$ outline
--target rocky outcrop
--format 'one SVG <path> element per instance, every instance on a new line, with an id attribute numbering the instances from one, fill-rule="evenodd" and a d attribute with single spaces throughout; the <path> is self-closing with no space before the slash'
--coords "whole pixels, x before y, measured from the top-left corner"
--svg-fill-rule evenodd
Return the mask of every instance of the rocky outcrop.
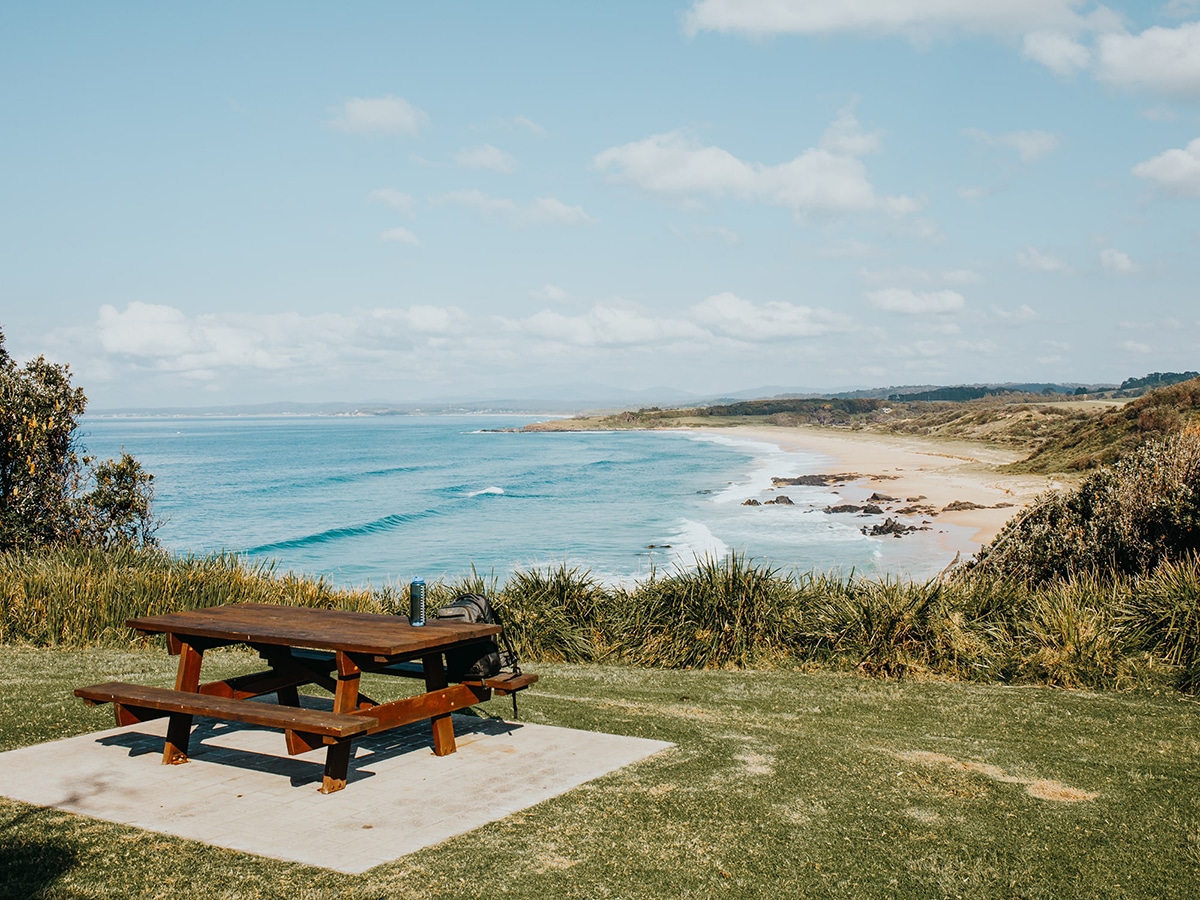
<path id="1" fill-rule="evenodd" d="M 751 498 L 744 501 L 741 505 L 746 506 L 761 506 L 762 504 L 756 499 Z"/>
<path id="2" fill-rule="evenodd" d="M 773 477 L 772 481 L 775 486 L 825 486 L 845 484 L 866 477 L 856 473 L 843 473 L 839 474 L 819 474 L 790 477 Z"/>
<path id="3" fill-rule="evenodd" d="M 766 502 L 767 505 L 780 505 L 793 506 L 794 504 L 792 500 L 786 495 L 780 495 L 775 498 Z"/>
<path id="4" fill-rule="evenodd" d="M 907 525 L 889 516 L 883 523 L 878 523 L 869 527 L 864 526 L 861 530 L 864 535 L 871 536 L 878 536 L 891 535 L 898 538 L 904 535 L 919 531 L 927 531 L 931 529 L 926 526 L 917 526 Z"/>

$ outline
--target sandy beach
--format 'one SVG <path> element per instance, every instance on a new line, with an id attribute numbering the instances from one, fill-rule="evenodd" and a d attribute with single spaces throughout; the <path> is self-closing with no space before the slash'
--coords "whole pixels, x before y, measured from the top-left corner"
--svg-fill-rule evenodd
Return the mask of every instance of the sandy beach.
<path id="1" fill-rule="evenodd" d="M 696 430 L 713 435 L 733 436 L 775 444 L 785 450 L 813 453 L 829 457 L 831 462 L 822 474 L 852 473 L 861 476 L 850 484 L 863 499 L 875 492 L 898 498 L 896 503 L 882 504 L 889 515 L 910 504 L 910 498 L 922 498 L 918 504 L 936 509 L 932 522 L 961 526 L 972 531 L 970 552 L 992 539 L 1008 519 L 1046 490 L 1067 486 L 1059 480 L 1042 476 L 1002 474 L 996 468 L 1024 457 L 1022 453 L 1002 447 L 924 437 L 884 435 L 807 426 L 792 427 L 754 426 Z M 921 515 L 895 516 L 906 524 L 919 524 Z M 982 507 L 946 511 L 946 507 L 957 502 Z"/>

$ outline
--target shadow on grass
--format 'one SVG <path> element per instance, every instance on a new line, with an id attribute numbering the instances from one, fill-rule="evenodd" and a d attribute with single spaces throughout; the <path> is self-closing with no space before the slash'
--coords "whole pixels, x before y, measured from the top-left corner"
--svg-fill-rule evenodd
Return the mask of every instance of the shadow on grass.
<path id="1" fill-rule="evenodd" d="M 67 841 L 53 838 L 22 837 L 20 832 L 37 825 L 37 818 L 51 812 L 40 808 L 32 808 L 12 818 L 0 825 L 0 897 L 13 897 L 32 898 L 40 896 L 44 890 L 54 884 L 62 875 L 77 865 L 77 854 Z"/>

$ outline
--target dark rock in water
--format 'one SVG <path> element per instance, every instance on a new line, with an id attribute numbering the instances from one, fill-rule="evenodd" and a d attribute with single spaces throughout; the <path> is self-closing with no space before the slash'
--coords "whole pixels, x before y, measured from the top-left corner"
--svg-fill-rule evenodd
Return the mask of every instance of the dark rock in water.
<path id="1" fill-rule="evenodd" d="M 708 495 L 714 492 L 710 489 L 701 489 L 696 492 L 697 494 L 702 495 Z"/>
<path id="2" fill-rule="evenodd" d="M 781 495 L 771 500 L 767 501 L 768 504 L 783 505 L 794 505 L 793 501 L 786 495 Z"/>
<path id="3" fill-rule="evenodd" d="M 672 548 L 672 545 L 668 544 L 649 544 L 646 549 L 668 549 Z"/>
<path id="4" fill-rule="evenodd" d="M 957 500 L 952 502 L 943 508 L 943 512 L 962 511 L 982 509 L 989 508 L 986 506 L 978 504 L 971 501 L 965 501 Z"/>
<path id="5" fill-rule="evenodd" d="M 751 498 L 745 501 L 740 505 L 747 506 L 758 506 L 763 505 L 756 499 Z"/>
<path id="6" fill-rule="evenodd" d="M 897 498 L 881 493 L 875 491 L 868 499 L 868 501 L 879 502 L 896 502 Z"/>
<path id="7" fill-rule="evenodd" d="M 868 503 L 868 504 L 863 506 L 861 512 L 862 515 L 882 515 L 885 511 L 877 505 Z"/>
<path id="8" fill-rule="evenodd" d="M 870 527 L 864 526 L 861 530 L 864 535 L 871 536 L 881 536 L 890 534 L 896 537 L 900 537 L 906 534 L 919 530 L 917 527 L 906 525 L 888 516 L 883 523 L 878 523 Z"/>
<path id="9" fill-rule="evenodd" d="M 844 484 L 865 477 L 855 473 L 843 473 L 841 474 L 820 474 L 781 478 L 773 476 L 772 481 L 775 486 L 827 486 L 835 484 Z"/>
<path id="10" fill-rule="evenodd" d="M 833 506 L 825 508 L 824 512 L 828 514 L 837 513 L 856 513 L 861 511 L 863 507 L 850 504 L 842 504 L 844 505 Z"/>

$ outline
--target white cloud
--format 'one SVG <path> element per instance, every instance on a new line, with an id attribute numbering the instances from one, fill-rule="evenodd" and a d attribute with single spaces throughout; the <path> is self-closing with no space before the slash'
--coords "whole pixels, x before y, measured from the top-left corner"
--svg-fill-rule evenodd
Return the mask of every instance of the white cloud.
<path id="1" fill-rule="evenodd" d="M 872 308 L 909 315 L 955 312 L 965 307 L 965 298 L 958 292 L 947 290 L 928 292 L 917 292 L 906 289 L 889 288 L 881 290 L 866 292 L 864 296 Z"/>
<path id="2" fill-rule="evenodd" d="M 342 105 L 326 123 L 330 128 L 354 134 L 397 134 L 416 135 L 429 121 L 427 114 L 403 98 L 390 95 L 373 98 L 353 98 L 345 101 Z"/>
<path id="3" fill-rule="evenodd" d="M 1143 117 L 1151 121 L 1174 121 L 1179 118 L 1178 114 L 1173 109 L 1163 106 L 1157 106 L 1146 109 L 1142 112 Z"/>
<path id="4" fill-rule="evenodd" d="M 529 295 L 533 299 L 548 303 L 559 303 L 564 302 L 569 299 L 569 294 L 559 286 L 548 283 L 541 288 L 530 292 Z"/>
<path id="5" fill-rule="evenodd" d="M 408 194 L 389 188 L 382 188 L 371 191 L 367 196 L 368 201 L 380 203 L 401 214 L 411 218 L 414 214 L 414 198 Z"/>
<path id="6" fill-rule="evenodd" d="M 1017 151 L 1019 157 L 1023 163 L 1033 163 L 1047 155 L 1058 147 L 1060 142 L 1057 136 L 1044 131 L 1032 130 L 1017 131 L 994 135 L 981 129 L 971 128 L 964 130 L 964 134 L 982 144 L 1003 146 Z"/>
<path id="7" fill-rule="evenodd" d="M 944 273 L 942 277 L 947 284 L 963 285 L 983 283 L 984 277 L 979 273 L 969 269 L 956 269 Z"/>
<path id="8" fill-rule="evenodd" d="M 957 191 L 958 196 L 965 201 L 972 202 L 988 196 L 992 193 L 989 188 L 977 186 L 969 186 L 965 187 L 960 187 Z"/>
<path id="9" fill-rule="evenodd" d="M 526 116 L 518 115 L 511 123 L 515 125 L 519 125 L 523 128 L 526 128 L 540 138 L 546 137 L 546 130 L 532 119 L 527 119 Z"/>
<path id="10" fill-rule="evenodd" d="M 811 337 L 853 329 L 852 319 L 827 310 L 781 302 L 753 303 L 728 291 L 708 297 L 692 307 L 691 312 L 697 322 L 708 327 L 715 334 L 739 340 L 758 342 Z"/>
<path id="11" fill-rule="evenodd" d="M 1138 34 L 1114 33 L 1100 35 L 1096 42 L 1096 76 L 1102 80 L 1121 86 L 1144 87 L 1157 92 L 1194 99 L 1200 98 L 1200 22 L 1191 22 L 1175 28 L 1153 27 Z"/>
<path id="12" fill-rule="evenodd" d="M 594 167 L 609 173 L 611 180 L 668 199 L 687 203 L 701 196 L 726 197 L 786 207 L 799 216 L 835 214 L 881 210 L 904 214 L 916 206 L 909 198 L 878 198 L 858 157 L 821 148 L 810 148 L 788 162 L 775 165 L 743 161 L 720 147 L 704 146 L 677 130 L 605 150 L 594 158 Z M 874 140 L 850 127 L 834 125 L 838 132 L 829 140 L 836 145 L 853 145 L 861 152 Z"/>
<path id="13" fill-rule="evenodd" d="M 1114 248 L 1106 248 L 1100 252 L 1100 264 L 1107 270 L 1122 275 L 1133 274 L 1139 270 L 1139 266 L 1134 262 L 1128 254 Z"/>
<path id="14" fill-rule="evenodd" d="M 1193 140 L 1183 149 L 1170 149 L 1156 157 L 1138 164 L 1132 170 L 1133 176 L 1153 181 L 1162 193 L 1173 196 L 1192 197 L 1200 197 L 1200 138 Z"/>
<path id="15" fill-rule="evenodd" d="M 409 245 L 419 245 L 419 240 L 412 231 L 402 227 L 395 227 L 381 232 L 380 241 L 398 243 Z"/>
<path id="16" fill-rule="evenodd" d="M 1017 252 L 1017 261 L 1024 268 L 1034 271 L 1072 274 L 1073 270 L 1071 266 L 1062 260 L 1050 254 L 1044 253 L 1032 247 L 1027 247 Z"/>
<path id="17" fill-rule="evenodd" d="M 674 342 L 704 340 L 707 336 L 703 330 L 686 320 L 651 316 L 635 306 L 618 300 L 598 304 L 582 315 L 567 315 L 551 310 L 543 310 L 525 319 L 506 321 L 507 327 L 511 330 L 540 340 L 573 347 L 620 346 L 639 346 L 669 344 Z"/>
<path id="18" fill-rule="evenodd" d="M 1036 320 L 1038 316 L 1035 310 L 1027 304 L 1023 304 L 1015 309 L 1009 309 L 993 306 L 991 311 L 995 315 L 997 319 L 1010 324 L 1023 324 Z"/>
<path id="19" fill-rule="evenodd" d="M 822 248 L 816 252 L 819 257 L 832 259 L 841 258 L 864 258 L 872 255 L 875 251 L 872 245 L 852 239 L 847 239 Z"/>
<path id="20" fill-rule="evenodd" d="M 465 168 L 490 170 L 501 174 L 511 174 L 517 170 L 516 160 L 506 152 L 489 144 L 485 144 L 475 147 L 461 150 L 456 155 L 455 159 L 457 164 Z"/>
<path id="21" fill-rule="evenodd" d="M 1142 342 L 1127 340 L 1120 345 L 1128 352 L 1139 354 L 1149 354 L 1153 348 Z"/>
<path id="22" fill-rule="evenodd" d="M 1089 67 L 1091 61 L 1091 51 L 1084 45 L 1070 36 L 1059 32 L 1035 32 L 1023 36 L 1023 54 L 1048 68 L 1059 76 L 1070 76 Z"/>
<path id="23" fill-rule="evenodd" d="M 691 36 L 702 30 L 762 37 L 777 34 L 822 34 L 843 33 L 900 34 L 919 38 L 942 33 L 959 31 L 1008 35 L 1017 35 L 1040 30 L 1073 32 L 1114 19 L 1102 6 L 1087 17 L 1078 12 L 1082 0 L 1007 0 L 990 4 L 976 0 L 840 0 L 834 4 L 825 0 L 697 0 L 685 16 L 684 28 Z"/>
<path id="24" fill-rule="evenodd" d="M 876 153 L 881 150 L 881 136 L 879 132 L 868 133 L 864 132 L 851 106 L 839 112 L 837 119 L 827 128 L 820 141 L 820 147 L 833 153 L 854 157 Z"/>
<path id="25" fill-rule="evenodd" d="M 579 206 L 570 206 L 553 197 L 537 198 L 525 207 L 509 199 L 493 197 L 479 190 L 461 190 L 449 193 L 439 198 L 440 202 L 448 203 L 474 210 L 484 216 L 501 218 L 513 225 L 522 226 L 548 224 L 581 225 L 595 221 Z"/>

